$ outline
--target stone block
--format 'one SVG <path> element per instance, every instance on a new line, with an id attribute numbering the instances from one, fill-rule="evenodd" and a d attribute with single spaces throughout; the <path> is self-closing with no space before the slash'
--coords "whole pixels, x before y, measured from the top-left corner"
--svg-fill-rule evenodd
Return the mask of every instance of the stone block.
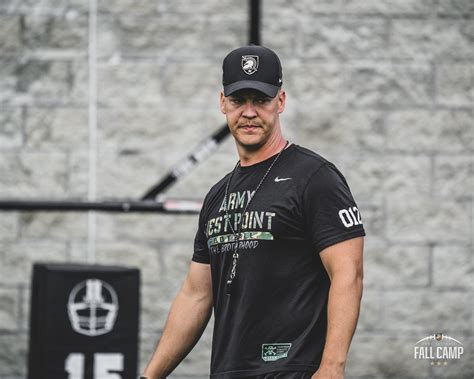
<path id="1" fill-rule="evenodd" d="M 28 152 L 19 153 L 5 152 L 1 153 L 0 166 L 0 176 L 2 179 L 2 185 L 0 188 L 0 196 L 9 197 L 15 197 L 30 196 L 36 198 L 43 197 L 60 196 L 65 194 L 66 175 L 66 159 L 65 154 L 58 152 Z"/>
<path id="2" fill-rule="evenodd" d="M 82 13 L 88 14 L 89 12 L 90 6 L 89 2 L 81 0 L 63 0 L 64 13 L 65 12 Z M 117 2 L 116 1 L 112 2 L 109 2 L 110 6 L 114 6 L 112 5 Z M 101 4 L 99 0 L 97 3 L 97 7 L 99 8 Z"/>
<path id="3" fill-rule="evenodd" d="M 28 337 L 27 333 L 17 333 L 13 334 L 3 334 L 0 339 L 0 375 L 5 378 L 24 378 L 26 375 L 28 343 Z"/>
<path id="4" fill-rule="evenodd" d="M 70 64 L 70 93 L 68 98 L 66 98 L 66 101 L 80 107 L 88 106 L 89 102 L 89 65 L 87 60 L 83 59 L 74 59 Z M 96 83 L 97 87 L 99 85 L 97 81 Z"/>
<path id="5" fill-rule="evenodd" d="M 302 143 L 309 141 L 316 143 L 321 147 L 329 148 L 332 153 L 339 154 L 353 155 L 358 154 L 362 151 L 365 153 L 370 152 L 380 152 L 385 150 L 385 131 L 383 115 L 381 112 L 349 110 L 337 112 L 325 111 L 319 111 L 309 112 L 305 109 L 301 109 L 297 116 L 297 122 L 298 136 Z"/>
<path id="6" fill-rule="evenodd" d="M 182 22 L 182 15 L 174 15 L 172 14 L 165 17 L 144 17 L 128 15 L 124 15 L 119 18 L 117 25 L 119 30 L 121 50 L 122 55 L 136 55 L 153 54 L 159 56 L 170 56 L 175 59 L 184 56 L 191 56 L 203 50 L 195 43 L 195 39 L 205 41 L 205 20 L 202 16 L 196 15 L 187 16 L 189 22 Z"/>
<path id="7" fill-rule="evenodd" d="M 18 328 L 19 308 L 20 310 L 19 299 L 19 292 L 17 288 L 10 288 L 0 287 L 0 332 L 11 331 L 16 331 Z"/>
<path id="8" fill-rule="evenodd" d="M 392 332 L 411 332 L 420 335 L 420 339 L 424 337 L 423 334 L 429 335 L 435 331 L 448 331 L 452 335 L 467 333 L 471 330 L 472 307 L 467 307 L 471 300 L 471 295 L 469 292 L 450 290 L 443 291 L 432 289 L 411 289 L 409 290 L 395 290 L 385 291 L 384 296 L 384 319 L 382 325 L 385 333 Z"/>
<path id="9" fill-rule="evenodd" d="M 391 55 L 393 59 L 414 59 L 435 60 L 439 62 L 465 60 L 472 60 L 474 56 L 473 47 L 473 28 L 469 25 L 469 21 L 464 21 L 457 19 L 436 19 L 432 20 L 420 19 L 416 20 L 410 19 L 392 20 L 390 44 Z"/>
<path id="10" fill-rule="evenodd" d="M 48 13 L 57 14 L 65 11 L 65 0 L 5 0 L 0 3 L 0 12 L 4 12 L 8 14 L 21 13 Z"/>
<path id="11" fill-rule="evenodd" d="M 15 97 L 16 90 L 18 83 L 18 79 L 15 73 L 16 67 L 16 60 L 13 58 L 0 58 L 0 104 L 10 104 L 14 102 L 13 100 Z"/>
<path id="12" fill-rule="evenodd" d="M 240 14 L 248 15 L 247 3 L 237 2 L 230 0 L 209 0 L 204 2 L 202 1 L 176 0 L 163 0 L 160 6 L 166 13 L 199 14 L 213 14 L 218 15 L 223 18 L 229 15 Z"/>
<path id="13" fill-rule="evenodd" d="M 283 83 L 286 87 L 287 63 L 294 58 L 302 55 L 302 36 L 301 25 L 294 22 L 294 17 L 292 13 L 295 12 L 295 5 L 279 7 L 273 1 L 262 3 L 263 7 L 264 16 L 261 21 L 261 35 L 265 37 L 264 45 L 275 51 L 279 57 L 283 68 Z M 278 23 L 275 22 L 275 18 L 279 19 Z M 247 43 L 241 43 L 242 46 Z M 233 46 L 228 44 L 228 47 Z"/>
<path id="14" fill-rule="evenodd" d="M 433 99 L 432 86 L 432 69 L 430 65 L 421 63 L 413 64 L 400 64 L 363 62 L 365 63 L 355 63 L 348 68 L 346 93 L 348 98 L 348 105 L 355 107 L 386 107 L 409 106 L 420 106 L 432 104 Z"/>
<path id="15" fill-rule="evenodd" d="M 19 215 L 21 239 L 26 240 L 35 240 L 48 239 L 56 241 L 65 241 L 87 239 L 87 213 L 61 212 L 50 212 L 46 213 L 26 212 Z"/>
<path id="16" fill-rule="evenodd" d="M 421 362 L 413 359 L 413 346 L 417 341 L 417 337 L 396 332 L 389 333 L 385 332 L 376 334 L 356 333 L 351 344 L 346 369 L 347 378 L 415 378 L 419 379 L 426 378 L 430 378 L 429 371 L 429 366 L 425 362 Z"/>
<path id="17" fill-rule="evenodd" d="M 52 61 L 31 59 L 26 61 L 14 62 L 7 62 L 5 68 L 11 72 L 6 77 L 10 85 L 6 94 L 8 98 L 2 100 L 5 102 L 12 103 L 30 103 L 34 101 L 38 103 L 57 102 L 63 102 L 68 96 L 70 92 L 70 71 L 69 62 L 65 61 Z"/>
<path id="18" fill-rule="evenodd" d="M 156 283 L 162 274 L 163 270 L 159 252 L 160 248 L 159 244 L 151 243 L 144 241 L 130 241 L 123 239 L 118 239 L 113 242 L 96 242 L 96 259 L 98 264 L 113 265 L 136 267 L 140 269 L 143 283 Z M 100 229 L 98 229 L 98 234 L 100 233 Z"/>
<path id="19" fill-rule="evenodd" d="M 374 203 L 379 204 L 377 208 L 381 209 L 377 213 L 384 212 L 381 208 L 382 203 L 381 201 L 385 196 L 383 189 L 387 176 L 386 166 L 388 160 L 381 157 L 377 159 L 368 154 L 355 154 L 341 157 L 342 164 L 340 168 L 348 183 L 353 193 L 356 202 L 365 202 L 370 204 Z"/>
<path id="20" fill-rule="evenodd" d="M 474 114 L 472 111 L 456 110 L 444 111 L 405 110 L 390 112 L 387 116 L 386 124 L 387 136 L 387 149 L 390 151 L 398 151 L 404 153 L 412 152 L 413 153 L 460 153 L 474 150 L 474 128 L 472 128 L 474 121 Z"/>
<path id="21" fill-rule="evenodd" d="M 69 196 L 75 198 L 87 198 L 88 194 L 89 178 L 89 154 L 87 150 L 82 149 L 77 151 L 73 151 L 67 154 L 67 173 L 66 191 Z M 102 197 L 102 194 L 98 192 L 98 196 Z"/>
<path id="22" fill-rule="evenodd" d="M 3 55 L 11 54 L 19 52 L 22 47 L 22 44 L 20 28 L 20 16 L 10 15 L 0 15 L 0 54 Z"/>
<path id="23" fill-rule="evenodd" d="M 212 58 L 212 63 L 216 62 L 220 65 L 227 53 L 236 48 L 248 44 L 248 11 L 241 8 L 234 13 L 230 13 L 218 14 L 211 13 L 209 19 L 208 25 L 206 25 L 207 41 L 206 50 L 201 52 L 207 54 L 204 59 Z M 266 38 L 264 44 L 271 43 L 268 46 L 274 47 L 274 39 Z M 267 35 L 264 28 L 264 25 L 261 25 L 261 31 L 262 35 Z M 190 61 L 194 60 L 191 56 Z M 264 23 L 264 17 L 261 22 Z M 199 42 L 203 43 L 204 41 Z"/>
<path id="24" fill-rule="evenodd" d="M 434 194 L 437 196 L 449 199 L 472 199 L 474 195 L 474 161 L 472 156 L 443 156 L 439 155 L 434 158 L 434 167 L 433 190 Z"/>
<path id="25" fill-rule="evenodd" d="M 445 0 L 438 2 L 437 7 L 438 14 L 442 15 L 453 16 L 472 16 L 474 13 L 474 3 L 470 0 Z"/>
<path id="26" fill-rule="evenodd" d="M 444 243 L 455 242 L 466 243 L 470 241 L 470 210 L 461 203 L 454 201 L 423 197 L 414 193 L 410 198 L 396 198 L 388 197 L 387 202 L 387 236 L 391 241 L 398 242 Z"/>
<path id="27" fill-rule="evenodd" d="M 474 100 L 474 64 L 468 64 L 460 65 L 458 64 L 442 64 L 436 66 L 436 93 L 437 103 L 441 105 L 456 107 L 463 106 L 471 107 Z M 471 46 L 471 50 L 474 50 Z"/>
<path id="28" fill-rule="evenodd" d="M 309 15 L 332 14 L 343 11 L 342 5 L 344 0 L 321 0 L 290 2 L 283 0 L 275 0 L 270 2 L 263 2 L 263 15 L 272 14 L 276 14 L 280 15 L 288 12 L 291 18 L 302 17 Z"/>
<path id="29" fill-rule="evenodd" d="M 135 106 L 138 104 L 158 104 L 162 101 L 161 82 L 163 74 L 156 63 L 152 63 L 140 61 L 130 62 L 131 61 L 123 62 L 99 62 L 97 69 L 98 101 L 100 106 L 110 106 L 117 105 L 122 106 L 126 105 L 131 106 Z"/>
<path id="30" fill-rule="evenodd" d="M 360 313 L 356 331 L 355 334 L 361 334 L 359 333 L 369 332 L 380 329 L 380 325 L 382 316 L 382 293 L 377 290 L 367 288 L 366 284 L 364 283 L 363 297 L 361 302 Z"/>
<path id="31" fill-rule="evenodd" d="M 367 288 L 384 289 L 427 287 L 430 283 L 430 249 L 428 246 L 398 245 L 390 245 L 386 243 L 379 243 L 373 244 L 367 243 L 364 252 L 364 283 Z"/>
<path id="32" fill-rule="evenodd" d="M 0 248 L 0 257 L 2 264 L 0 267 L 0 282 L 8 285 L 17 284 L 29 285 L 32 273 L 32 269 L 33 263 L 39 262 L 50 263 L 62 263 L 66 261 L 66 243 L 43 241 L 36 241 L 34 242 L 1 243 Z"/>
<path id="33" fill-rule="evenodd" d="M 99 13 L 107 13 L 122 14 L 127 13 L 149 15 L 158 12 L 159 5 L 156 0 L 142 0 L 137 2 L 136 0 L 117 0 L 113 1 L 101 0 L 97 0 L 97 6 Z"/>
<path id="34" fill-rule="evenodd" d="M 41 15 L 35 14 L 25 15 L 23 21 L 23 42 L 26 48 L 38 51 L 55 49 L 87 53 L 88 37 L 88 19 L 87 15 L 72 12 L 68 12 L 63 14 L 55 16 L 51 15 Z"/>
<path id="35" fill-rule="evenodd" d="M 301 27 L 302 48 L 301 53 L 305 59 L 309 58 L 331 60 L 364 59 L 373 58 L 378 58 L 386 56 L 386 50 L 388 38 L 388 24 L 386 20 L 382 18 L 378 19 L 372 18 L 345 18 L 341 20 L 330 17 L 320 17 L 316 19 L 313 17 L 307 19 L 303 18 L 299 26 Z"/>
<path id="36" fill-rule="evenodd" d="M 166 16 L 139 16 L 127 14 L 118 18 L 117 22 L 113 24 L 113 28 L 105 28 L 109 33 L 112 29 L 116 35 L 114 39 L 119 41 L 119 53 L 123 56 L 148 56 L 157 57 L 160 62 L 166 61 L 171 66 L 180 61 L 188 61 L 207 60 L 211 57 L 215 57 L 219 65 L 227 51 L 241 43 L 245 43 L 242 36 L 246 19 L 238 15 L 232 15 L 224 20 L 216 15 L 203 16 L 203 13 L 185 15 L 179 14 L 166 14 Z M 188 22 L 181 22 L 185 16 Z M 195 41 L 200 41 L 199 45 Z M 221 32 L 225 29 L 226 33 Z"/>
<path id="37" fill-rule="evenodd" d="M 0 148 L 16 148 L 21 146 L 23 142 L 22 123 L 23 123 L 22 116 L 22 109 L 18 107 L 0 107 Z"/>
<path id="38" fill-rule="evenodd" d="M 436 3 L 435 0 L 403 0 L 394 2 L 389 0 L 368 0 L 364 1 L 352 0 L 342 0 L 342 8 L 344 12 L 360 14 L 374 14 L 397 15 L 427 15 L 432 14 Z"/>
<path id="39" fill-rule="evenodd" d="M 430 157 L 421 155 L 412 156 L 398 155 L 391 155 L 385 157 L 384 172 L 385 179 L 382 191 L 387 197 L 399 199 L 407 199 L 413 196 L 429 197 L 431 190 L 431 173 L 432 165 Z"/>
<path id="40" fill-rule="evenodd" d="M 389 50 L 392 58 L 397 60 L 406 59 L 416 60 L 425 59 L 434 59 L 437 49 L 435 40 L 437 31 L 437 25 L 435 20 L 417 19 L 395 19 L 391 20 L 391 30 Z"/>
<path id="41" fill-rule="evenodd" d="M 166 64 L 160 68 L 160 75 L 162 83 L 162 94 L 164 98 L 163 106 L 167 107 L 175 104 L 183 105 L 183 101 L 185 100 L 186 107 L 195 108 L 208 107 L 213 104 L 218 108 L 218 98 L 219 94 L 222 89 L 221 81 L 222 73 L 222 59 L 217 59 L 211 62 L 199 61 L 170 64 Z"/>
<path id="42" fill-rule="evenodd" d="M 450 245 L 448 246 L 435 246 L 433 250 L 433 285 L 439 288 L 474 288 L 474 271 L 473 250 L 468 246 Z"/>
<path id="43" fill-rule="evenodd" d="M 437 25 L 437 29 L 434 35 L 436 44 L 435 48 L 437 61 L 440 62 L 448 61 L 457 62 L 464 60 L 466 65 L 471 64 L 471 79 L 472 77 L 472 62 L 474 58 L 474 24 L 471 19 L 448 19 L 438 21 Z M 444 1 L 438 3 L 438 5 L 444 2 Z"/>
<path id="44" fill-rule="evenodd" d="M 106 59 L 119 59 L 120 49 L 120 34 L 116 17 L 112 15 L 100 13 L 97 17 L 97 31 L 96 35 L 97 53 L 98 60 L 102 61 Z"/>
<path id="45" fill-rule="evenodd" d="M 284 81 L 284 85 L 288 92 L 292 93 L 294 100 L 298 105 L 298 109 L 309 110 L 307 109 L 316 110 L 322 108 L 324 109 L 345 108 L 347 104 L 347 91 L 344 90 L 345 78 L 345 71 L 342 65 L 335 64 L 313 63 L 304 63 L 288 62 L 285 67 Z"/>
<path id="46" fill-rule="evenodd" d="M 1 214 L 0 221 L 0 241 L 5 242 L 16 241 L 19 237 L 19 213 L 9 212 L 5 212 Z"/>
<path id="47" fill-rule="evenodd" d="M 178 107 L 167 108 L 155 107 L 142 107 L 132 108 L 128 107 L 114 108 L 102 108 L 98 110 L 98 139 L 101 149 L 105 148 L 119 150 L 136 150 L 140 151 L 147 150 L 158 158 L 155 164 L 157 168 L 163 167 L 162 157 L 166 157 L 176 151 L 177 147 L 181 147 L 179 152 L 184 158 L 198 142 L 209 136 L 225 122 L 223 117 L 218 108 L 216 100 L 215 109 L 197 109 L 184 112 Z"/>
<path id="48" fill-rule="evenodd" d="M 41 108 L 35 107 L 29 107 L 26 112 L 25 132 L 26 146 L 37 149 L 58 148 L 64 148 L 68 150 L 76 149 L 82 147 L 87 148 L 89 143 L 88 139 L 89 135 L 88 124 L 88 110 L 84 108 L 54 107 Z"/>

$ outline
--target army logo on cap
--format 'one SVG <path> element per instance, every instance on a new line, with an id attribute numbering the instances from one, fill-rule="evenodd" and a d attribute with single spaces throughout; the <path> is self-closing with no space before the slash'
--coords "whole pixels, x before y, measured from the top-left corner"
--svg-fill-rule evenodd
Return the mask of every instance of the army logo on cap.
<path id="1" fill-rule="evenodd" d="M 241 65 L 243 70 L 246 74 L 251 75 L 257 71 L 258 70 L 259 62 L 259 57 L 254 55 L 244 55 L 246 56 L 242 56 L 242 58 Z"/>

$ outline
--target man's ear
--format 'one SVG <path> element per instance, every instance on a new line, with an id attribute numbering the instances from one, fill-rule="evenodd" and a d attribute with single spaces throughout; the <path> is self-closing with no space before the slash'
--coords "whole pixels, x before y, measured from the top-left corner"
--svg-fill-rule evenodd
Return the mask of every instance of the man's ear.
<path id="1" fill-rule="evenodd" d="M 223 114 L 226 114 L 225 109 L 225 97 L 223 92 L 221 90 L 220 95 L 220 109 Z"/>
<path id="2" fill-rule="evenodd" d="M 286 92 L 282 89 L 278 91 L 277 97 L 278 95 L 278 113 L 282 113 L 283 112 L 285 108 L 286 98 Z"/>

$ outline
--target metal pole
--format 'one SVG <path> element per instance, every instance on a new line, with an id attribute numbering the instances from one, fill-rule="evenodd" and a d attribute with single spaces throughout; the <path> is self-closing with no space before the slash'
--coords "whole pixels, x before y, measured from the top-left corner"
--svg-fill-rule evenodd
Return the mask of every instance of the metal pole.
<path id="1" fill-rule="evenodd" d="M 159 202 L 154 201 L 126 200 L 85 201 L 77 200 L 59 200 L 61 201 L 43 200 L 13 199 L 0 199 L 0 211 L 61 211 L 88 212 L 93 211 L 116 212 L 148 212 L 172 214 L 194 214 L 199 213 L 202 203 L 201 201 L 180 199 L 170 199 Z"/>
<path id="2" fill-rule="evenodd" d="M 249 44 L 261 45 L 260 21 L 261 17 L 261 4 L 260 0 L 249 0 L 250 8 L 250 17 L 249 40 Z"/>

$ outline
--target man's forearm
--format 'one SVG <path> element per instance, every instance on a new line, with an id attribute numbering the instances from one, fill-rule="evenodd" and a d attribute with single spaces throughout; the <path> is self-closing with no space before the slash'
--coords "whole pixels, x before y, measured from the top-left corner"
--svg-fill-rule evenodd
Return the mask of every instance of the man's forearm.
<path id="1" fill-rule="evenodd" d="M 199 339 L 203 332 L 208 322 L 212 312 L 212 298 L 205 296 L 198 297 L 181 289 L 176 298 L 171 308 L 162 336 L 153 356 L 143 374 L 150 379 L 159 379 L 164 378 L 172 372 L 179 363 L 183 360 Z"/>
<path id="2" fill-rule="evenodd" d="M 328 306 L 328 328 L 325 346 L 321 363 L 321 366 L 328 366 L 336 368 L 344 369 L 350 344 L 356 327 L 360 308 L 360 302 L 362 295 L 362 275 L 358 273 L 351 275 L 340 273 L 333 276 L 329 293 Z"/>

